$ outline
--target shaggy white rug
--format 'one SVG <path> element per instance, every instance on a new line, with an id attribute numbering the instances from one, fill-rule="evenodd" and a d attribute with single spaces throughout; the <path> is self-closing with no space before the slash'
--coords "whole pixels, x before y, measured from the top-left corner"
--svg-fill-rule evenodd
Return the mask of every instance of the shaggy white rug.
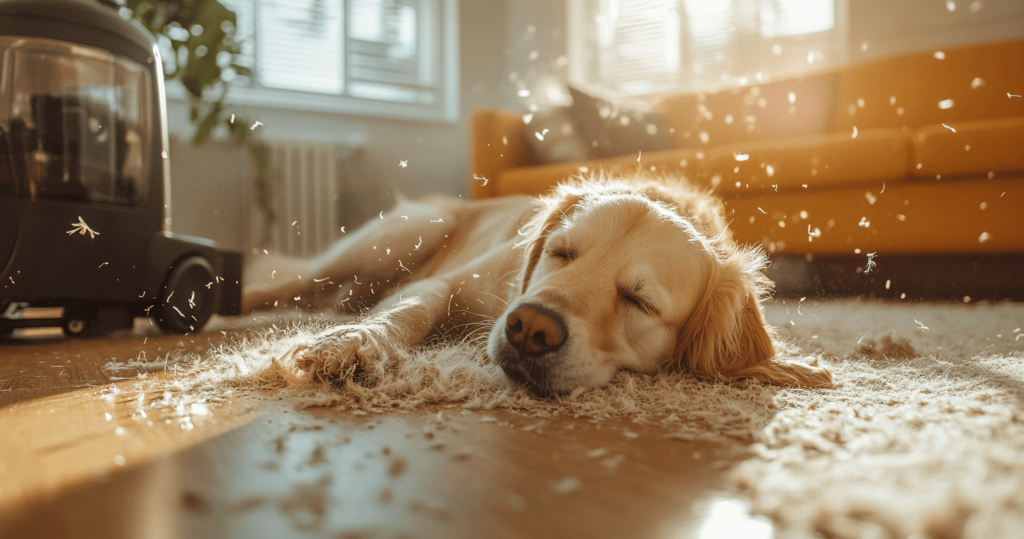
<path id="1" fill-rule="evenodd" d="M 1024 532 L 1024 323 L 1024 304 L 985 304 L 891 303 L 859 300 L 775 301 L 767 306 L 767 316 L 783 333 L 782 353 L 795 356 L 818 355 L 832 367 L 837 387 L 824 390 L 787 389 L 753 383 L 711 384 L 686 375 L 639 376 L 622 373 L 606 388 L 576 392 L 556 400 L 539 400 L 508 386 L 502 373 L 476 349 L 468 346 L 412 351 L 394 359 L 389 368 L 357 384 L 317 387 L 280 359 L 295 344 L 319 330 L 305 323 L 288 329 L 255 333 L 206 357 L 178 363 L 176 403 L 222 393 L 225 386 L 269 390 L 308 405 L 332 406 L 361 413 L 415 408 L 432 403 L 454 403 L 470 409 L 506 409 L 533 416 L 630 417 L 636 422 L 663 425 L 666 436 L 683 440 L 714 440 L 737 446 L 749 444 L 749 457 L 731 472 L 736 490 L 750 500 L 754 511 L 772 517 L 780 537 L 879 538 L 972 538 L 1021 537 Z"/>
<path id="2" fill-rule="evenodd" d="M 769 316 L 806 350 L 819 350 L 829 358 L 838 384 L 833 390 L 815 392 L 780 390 L 773 401 L 778 410 L 758 434 L 754 457 L 740 465 L 732 474 L 739 488 L 750 497 L 755 511 L 770 516 L 784 535 L 854 538 L 987 538 L 1024 536 L 1024 329 L 1024 305 L 1007 303 L 991 305 L 901 304 L 847 300 L 818 303 L 778 302 L 769 308 Z"/>

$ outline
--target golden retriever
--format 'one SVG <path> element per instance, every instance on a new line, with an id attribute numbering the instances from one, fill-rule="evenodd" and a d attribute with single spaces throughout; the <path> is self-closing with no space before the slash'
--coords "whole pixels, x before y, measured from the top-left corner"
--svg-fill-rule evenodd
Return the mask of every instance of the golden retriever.
<path id="1" fill-rule="evenodd" d="M 344 238 L 314 260 L 284 262 L 261 256 L 247 273 L 265 282 L 246 286 L 243 302 L 245 310 L 290 304 L 313 308 L 342 305 L 365 311 L 359 321 L 330 329 L 297 355 L 297 364 L 316 379 L 338 380 L 368 366 L 378 365 L 399 349 L 420 345 L 430 340 L 461 338 L 487 332 L 486 353 L 515 382 L 541 396 L 565 393 L 579 387 L 597 387 L 608 383 L 619 369 L 651 374 L 661 369 L 684 369 L 703 379 L 727 381 L 748 378 L 784 385 L 821 386 L 832 383 L 827 367 L 778 359 L 759 303 L 773 284 L 762 274 L 767 258 L 759 248 L 737 246 L 730 237 L 720 201 L 680 180 L 638 180 L 577 179 L 558 186 L 551 195 L 538 198 L 516 196 L 469 202 L 447 197 L 403 204 Z M 319 347 L 332 347 L 327 353 L 308 353 Z M 265 280 L 276 269 L 275 280 Z"/>

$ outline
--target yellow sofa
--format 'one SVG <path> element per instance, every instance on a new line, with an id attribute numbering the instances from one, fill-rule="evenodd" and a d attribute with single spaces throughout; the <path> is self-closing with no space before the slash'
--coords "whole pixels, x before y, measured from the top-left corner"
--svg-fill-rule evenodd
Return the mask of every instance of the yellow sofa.
<path id="1" fill-rule="evenodd" d="M 522 114 L 501 110 L 481 110 L 471 117 L 470 194 L 474 198 L 543 193 L 569 175 L 602 169 L 628 175 L 641 170 L 681 174 L 719 194 L 724 200 L 735 238 L 742 242 L 760 244 L 769 252 L 780 254 L 852 255 L 856 253 L 917 254 L 987 254 L 1024 252 L 1024 98 L 1016 96 L 1024 93 L 1024 39 L 936 51 L 922 52 L 849 66 L 838 70 L 704 94 L 665 95 L 657 102 L 673 137 L 674 149 L 580 162 L 538 165 L 526 140 Z"/>

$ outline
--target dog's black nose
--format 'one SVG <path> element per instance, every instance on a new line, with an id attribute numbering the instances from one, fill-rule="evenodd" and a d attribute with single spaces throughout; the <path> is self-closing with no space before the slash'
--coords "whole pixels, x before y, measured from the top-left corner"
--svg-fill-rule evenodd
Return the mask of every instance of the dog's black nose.
<path id="1" fill-rule="evenodd" d="M 560 346 L 566 339 L 567 331 L 564 323 L 559 316 L 537 306 L 527 305 L 521 305 L 506 316 L 506 337 L 513 346 L 523 356 L 541 355 L 552 351 Z"/>

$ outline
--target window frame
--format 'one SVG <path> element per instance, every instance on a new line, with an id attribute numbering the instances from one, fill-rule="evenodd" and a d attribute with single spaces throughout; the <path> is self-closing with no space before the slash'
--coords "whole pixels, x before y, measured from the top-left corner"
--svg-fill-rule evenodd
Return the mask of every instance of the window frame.
<path id="1" fill-rule="evenodd" d="M 459 102 L 460 97 L 459 50 L 459 0 L 432 0 L 437 13 L 437 27 L 433 30 L 438 35 L 431 59 L 427 60 L 436 66 L 436 89 L 438 97 L 437 103 L 427 104 L 401 102 L 307 91 L 273 88 L 254 85 L 231 84 L 225 102 L 230 105 L 328 113 L 392 119 L 409 119 L 430 122 L 457 123 L 460 117 Z M 189 95 L 179 80 L 167 81 L 167 98 L 178 101 L 188 101 Z"/>

